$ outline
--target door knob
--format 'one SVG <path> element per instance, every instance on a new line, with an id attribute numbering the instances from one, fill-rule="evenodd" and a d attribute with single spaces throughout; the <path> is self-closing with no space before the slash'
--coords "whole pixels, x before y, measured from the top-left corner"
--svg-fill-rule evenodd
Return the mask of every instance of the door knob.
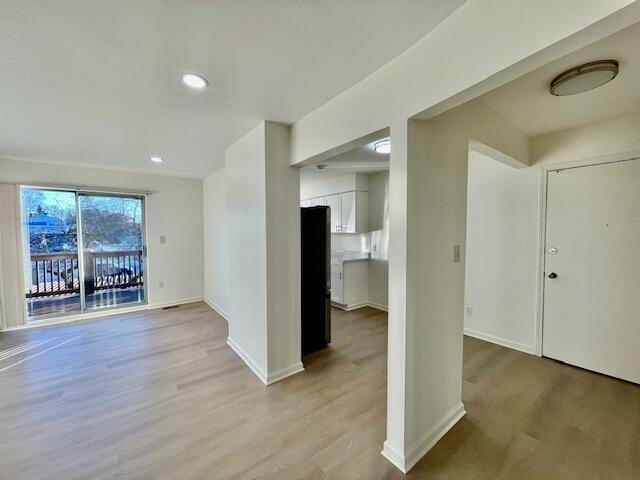
<path id="1" fill-rule="evenodd" d="M 553 279 L 557 278 L 558 275 L 554 272 L 551 272 L 548 276 L 548 278 Z"/>

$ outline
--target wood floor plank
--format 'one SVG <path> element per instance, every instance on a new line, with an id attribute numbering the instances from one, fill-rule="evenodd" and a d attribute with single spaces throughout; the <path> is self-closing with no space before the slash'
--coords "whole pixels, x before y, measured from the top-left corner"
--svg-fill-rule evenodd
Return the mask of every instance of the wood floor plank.
<path id="1" fill-rule="evenodd" d="M 405 477 L 379 454 L 385 437 L 387 314 L 369 307 L 349 312 L 333 310 L 333 341 L 330 347 L 305 359 L 305 371 L 269 387 L 264 386 L 226 344 L 227 323 L 202 302 L 174 309 L 139 312 L 97 320 L 0 334 L 0 351 L 17 351 L 16 355 L 0 356 L 0 369 L 22 358 L 23 362 L 0 373 L 0 479 L 232 479 L 293 480 L 396 479 Z M 624 382 L 465 337 L 463 393 L 467 414 L 406 477 L 418 479 L 639 479 L 640 464 L 640 387 Z M 66 343 L 44 353 L 44 349 L 72 339 Z"/>

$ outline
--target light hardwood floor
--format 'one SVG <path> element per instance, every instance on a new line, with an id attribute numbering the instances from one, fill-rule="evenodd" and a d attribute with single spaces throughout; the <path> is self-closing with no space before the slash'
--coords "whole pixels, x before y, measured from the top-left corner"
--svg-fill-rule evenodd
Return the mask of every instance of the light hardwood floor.
<path id="1" fill-rule="evenodd" d="M 306 359 L 306 371 L 266 388 L 226 345 L 227 323 L 202 302 L 169 310 L 156 310 L 76 324 L 0 334 L 0 445 L 0 479 L 98 479 L 102 478 L 205 479 L 394 479 L 404 477 L 379 454 L 385 435 L 386 370 L 386 314 L 368 307 L 347 313 L 334 309 L 333 346 Z M 466 337 L 464 356 L 464 401 L 468 413 L 411 472 L 409 479 L 640 479 L 640 387 Z"/>

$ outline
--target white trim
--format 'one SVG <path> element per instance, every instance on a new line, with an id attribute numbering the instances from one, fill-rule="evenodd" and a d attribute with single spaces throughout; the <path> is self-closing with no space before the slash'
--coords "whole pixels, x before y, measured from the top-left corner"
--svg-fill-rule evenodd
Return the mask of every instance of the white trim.
<path id="1" fill-rule="evenodd" d="M 87 312 L 80 314 L 47 319 L 38 321 L 33 321 L 26 324 L 7 328 L 2 331 L 12 331 L 52 326 L 82 321 L 86 320 L 99 319 L 103 317 L 108 317 L 112 316 L 162 308 L 169 306 L 188 304 L 202 301 L 202 298 L 192 298 L 161 303 L 148 305 L 150 304 L 135 305 L 130 307 L 112 308 L 97 311 Z"/>
<path id="2" fill-rule="evenodd" d="M 464 328 L 464 335 L 476 338 L 485 341 L 526 353 L 536 355 L 536 347 L 497 336 L 481 332 L 466 328 Z"/>
<path id="3" fill-rule="evenodd" d="M 416 441 L 412 447 L 407 450 L 407 455 L 405 456 L 391 447 L 386 440 L 383 445 L 382 455 L 405 474 L 409 472 L 421 459 L 466 413 L 463 402 L 459 402 L 439 421 L 432 426 L 423 436 Z"/>
<path id="4" fill-rule="evenodd" d="M 367 306 L 380 310 L 387 312 L 388 312 L 388 306 L 386 305 L 380 304 L 375 302 L 369 301 L 367 304 Z"/>
<path id="5" fill-rule="evenodd" d="M 150 310 L 174 306 L 186 304 L 199 302 L 203 301 L 203 297 L 193 297 L 191 298 L 169 301 L 158 303 L 149 304 L 146 308 Z"/>
<path id="6" fill-rule="evenodd" d="M 404 456 L 388 444 L 388 441 L 384 441 L 383 445 L 383 449 L 381 452 L 381 454 L 403 473 L 406 473 L 405 468 Z"/>
<path id="7" fill-rule="evenodd" d="M 204 302 L 217 313 L 229 323 L 229 317 L 227 313 L 221 308 L 218 306 L 212 301 L 210 299 L 204 298 Z"/>
<path id="8" fill-rule="evenodd" d="M 361 308 L 365 307 L 369 307 L 388 312 L 388 306 L 384 305 L 374 302 L 369 301 L 352 304 L 343 304 L 336 302 L 331 301 L 331 305 L 342 310 L 347 311 L 352 311 Z"/>
<path id="9" fill-rule="evenodd" d="M 249 355 L 230 337 L 227 337 L 227 344 L 244 362 L 261 381 L 266 385 L 268 385 L 268 377 Z"/>
<path id="10" fill-rule="evenodd" d="M 106 310 L 91 312 L 87 312 L 75 315 L 70 315 L 54 318 L 50 318 L 38 321 L 31 321 L 24 325 L 9 328 L 4 331 L 19 330 L 51 326 L 88 320 L 122 314 L 132 313 L 147 310 L 149 306 L 145 305 L 136 305 L 131 307 L 115 308 L 111 308 Z"/>
<path id="11" fill-rule="evenodd" d="M 300 361 L 288 367 L 286 367 L 268 375 L 266 384 L 270 385 L 284 379 L 288 377 L 304 371 L 304 367 L 301 361 Z"/>

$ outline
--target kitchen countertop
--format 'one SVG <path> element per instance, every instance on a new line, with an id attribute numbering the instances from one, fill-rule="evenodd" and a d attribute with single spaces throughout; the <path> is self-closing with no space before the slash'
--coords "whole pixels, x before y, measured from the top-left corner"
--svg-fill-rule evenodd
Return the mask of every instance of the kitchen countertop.
<path id="1" fill-rule="evenodd" d="M 363 252 L 334 251 L 331 255 L 331 259 L 332 263 L 341 263 L 357 261 L 364 261 L 369 260 L 370 256 L 369 253 Z"/>

